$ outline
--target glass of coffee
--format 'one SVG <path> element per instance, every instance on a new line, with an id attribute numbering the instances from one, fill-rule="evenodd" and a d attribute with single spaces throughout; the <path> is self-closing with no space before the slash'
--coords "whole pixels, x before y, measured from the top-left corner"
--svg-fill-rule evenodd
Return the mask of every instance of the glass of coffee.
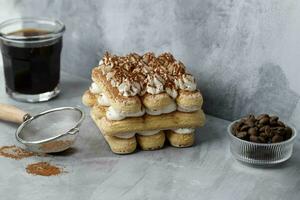
<path id="1" fill-rule="evenodd" d="M 6 87 L 6 92 L 13 98 L 17 100 L 29 102 L 37 102 L 46 101 L 58 95 L 60 91 L 59 89 L 60 69 L 60 61 L 62 46 L 62 39 L 65 28 L 64 24 L 58 20 L 45 19 L 41 18 L 21 18 L 8 20 L 0 24 L 0 44 L 3 62 Z"/>

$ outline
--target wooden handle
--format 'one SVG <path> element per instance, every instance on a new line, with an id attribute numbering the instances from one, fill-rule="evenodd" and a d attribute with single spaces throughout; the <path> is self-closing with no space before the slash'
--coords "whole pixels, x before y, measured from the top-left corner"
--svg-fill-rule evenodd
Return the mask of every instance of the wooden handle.
<path id="1" fill-rule="evenodd" d="M 13 106 L 4 104 L 0 104 L 0 120 L 9 121 L 9 122 L 22 123 L 24 117 L 27 113 Z"/>

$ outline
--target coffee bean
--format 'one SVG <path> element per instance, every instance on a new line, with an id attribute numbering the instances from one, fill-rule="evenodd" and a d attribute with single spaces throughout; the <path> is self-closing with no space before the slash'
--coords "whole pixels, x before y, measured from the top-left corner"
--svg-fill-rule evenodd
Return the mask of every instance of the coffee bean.
<path id="1" fill-rule="evenodd" d="M 252 127 L 248 129 L 248 134 L 253 135 L 257 135 L 257 131 L 258 131 L 257 127 Z"/>
<path id="2" fill-rule="evenodd" d="M 232 133 L 235 137 L 238 132 L 238 130 L 233 128 L 232 129 Z"/>
<path id="3" fill-rule="evenodd" d="M 265 130 L 265 126 L 261 127 L 259 130 L 260 132 L 264 132 Z"/>
<path id="4" fill-rule="evenodd" d="M 248 119 L 248 120 L 244 123 L 250 127 L 253 127 L 255 125 L 253 121 Z"/>
<path id="5" fill-rule="evenodd" d="M 270 125 L 274 127 L 275 126 L 277 126 L 277 121 L 270 121 Z"/>
<path id="6" fill-rule="evenodd" d="M 256 119 L 254 115 L 250 114 L 248 117 L 248 119 L 254 122 Z"/>
<path id="7" fill-rule="evenodd" d="M 260 128 L 264 126 L 263 124 L 258 124 L 257 127 Z"/>
<path id="8" fill-rule="evenodd" d="M 270 126 L 268 125 L 266 125 L 262 127 L 258 130 L 261 132 L 265 132 L 267 130 L 265 129 L 270 129 Z"/>
<path id="9" fill-rule="evenodd" d="M 272 143 L 277 143 L 283 141 L 283 137 L 277 134 L 276 135 L 272 137 Z"/>
<path id="10" fill-rule="evenodd" d="M 241 119 L 240 122 L 244 123 L 246 120 L 247 122 L 247 119 L 249 118 L 245 117 Z"/>
<path id="11" fill-rule="evenodd" d="M 233 122 L 232 128 L 234 128 L 238 127 L 239 122 L 235 122 L 234 124 Z"/>
<path id="12" fill-rule="evenodd" d="M 270 116 L 266 114 L 262 114 L 257 117 L 256 119 L 254 115 L 247 115 L 249 116 L 243 118 L 232 126 L 232 130 L 234 135 L 239 138 L 245 140 L 258 143 L 269 143 L 280 142 L 289 139 L 292 135 L 292 129 L 286 126 L 285 125 L 281 120 L 280 122 L 278 116 Z"/>
<path id="13" fill-rule="evenodd" d="M 240 129 L 240 131 L 247 131 L 250 127 L 247 125 L 243 125 Z"/>
<path id="14" fill-rule="evenodd" d="M 269 125 L 266 125 L 265 127 L 265 131 L 264 129 L 265 133 L 267 133 L 267 134 L 271 132 L 271 129 Z"/>
<path id="15" fill-rule="evenodd" d="M 268 138 L 268 134 L 264 132 L 261 132 L 259 135 L 259 136 L 264 138 Z"/>
<path id="16" fill-rule="evenodd" d="M 275 120 L 271 121 L 270 119 L 270 125 L 274 127 L 277 126 L 277 121 L 273 121 Z"/>
<path id="17" fill-rule="evenodd" d="M 272 132 L 273 136 L 278 135 L 280 135 L 278 130 L 272 130 Z"/>
<path id="18" fill-rule="evenodd" d="M 278 126 L 277 131 L 279 135 L 284 137 L 286 133 L 286 131 L 284 127 L 279 127 Z"/>
<path id="19" fill-rule="evenodd" d="M 270 117 L 270 125 L 272 126 L 276 126 L 277 125 L 278 117 L 277 116 L 274 116 Z"/>
<path id="20" fill-rule="evenodd" d="M 281 127 L 285 127 L 285 124 L 281 121 L 277 121 L 277 125 Z"/>
<path id="21" fill-rule="evenodd" d="M 269 123 L 269 118 L 267 117 L 265 117 L 261 119 L 260 118 L 259 123 L 264 125 L 265 124 Z"/>
<path id="22" fill-rule="evenodd" d="M 258 138 L 259 142 L 264 143 L 266 142 L 266 139 L 264 137 L 260 136 Z"/>
<path id="23" fill-rule="evenodd" d="M 239 122 L 237 122 L 233 124 L 232 127 L 232 132 L 234 136 L 235 134 L 236 136 L 237 132 L 239 132 L 239 127 L 241 123 Z"/>
<path id="24" fill-rule="evenodd" d="M 270 121 L 277 121 L 279 119 L 278 116 L 271 116 L 270 119 Z"/>
<path id="25" fill-rule="evenodd" d="M 248 117 L 249 119 L 253 118 L 251 119 L 255 119 L 255 116 L 253 114 L 249 114 Z"/>
<path id="26" fill-rule="evenodd" d="M 250 141 L 253 142 L 259 143 L 258 137 L 254 135 L 251 135 L 250 137 Z"/>
<path id="27" fill-rule="evenodd" d="M 271 138 L 276 134 L 272 131 L 274 130 L 269 129 L 271 130 L 268 132 L 264 132 L 269 136 L 267 137 Z"/>
<path id="28" fill-rule="evenodd" d="M 236 134 L 237 137 L 241 139 L 245 138 L 247 136 L 247 132 L 240 132 Z"/>
<path id="29" fill-rule="evenodd" d="M 292 129 L 290 127 L 286 127 L 285 129 L 286 135 L 285 134 L 286 139 L 287 139 L 291 138 L 293 130 L 292 132 Z"/>
<path id="30" fill-rule="evenodd" d="M 268 117 L 270 116 L 267 114 L 262 114 L 260 115 L 255 119 L 260 120 L 263 118 Z"/>

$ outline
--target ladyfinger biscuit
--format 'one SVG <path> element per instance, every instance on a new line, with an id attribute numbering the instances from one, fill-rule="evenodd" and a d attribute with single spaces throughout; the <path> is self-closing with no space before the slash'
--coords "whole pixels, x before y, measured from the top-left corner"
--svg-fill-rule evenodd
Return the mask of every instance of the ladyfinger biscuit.
<path id="1" fill-rule="evenodd" d="M 104 135 L 105 140 L 106 140 L 110 147 L 113 153 L 120 154 L 128 154 L 132 153 L 136 150 L 137 146 L 136 138 L 134 137 L 127 139 L 119 138 L 117 137 Z"/>
<path id="2" fill-rule="evenodd" d="M 102 133 L 104 132 L 101 132 L 104 138 L 108 144 L 113 153 L 120 154 L 128 154 L 132 153 L 136 150 L 137 146 L 137 142 L 135 136 L 132 137 L 127 139 L 120 138 L 113 136 L 109 136 Z M 91 116 L 95 123 L 97 119 L 96 116 L 92 115 Z"/>
<path id="3" fill-rule="evenodd" d="M 146 112 L 149 114 L 154 115 L 158 115 L 175 111 L 177 109 L 175 101 L 166 93 L 155 94 L 155 95 L 150 94 L 146 93 L 142 98 L 143 105 L 146 107 Z"/>
<path id="4" fill-rule="evenodd" d="M 195 134 L 194 132 L 186 134 L 180 134 L 175 132 L 171 130 L 167 130 L 166 133 L 167 138 L 170 144 L 175 147 L 189 147 L 193 145 L 195 140 Z"/>
<path id="5" fill-rule="evenodd" d="M 105 117 L 99 118 L 96 119 L 96 123 L 100 130 L 107 135 L 113 136 L 122 133 L 138 132 L 156 130 L 163 130 L 181 128 L 191 128 L 200 127 L 204 125 L 205 121 L 205 116 L 202 110 L 197 110 L 199 111 L 187 113 L 181 112 L 176 111 L 171 113 L 155 116 L 146 114 L 141 117 L 127 118 L 123 120 L 117 121 L 109 120 Z M 103 116 L 103 114 L 98 113 L 94 107 L 91 112 L 93 116 L 97 115 Z"/>
<path id="6" fill-rule="evenodd" d="M 176 101 L 178 108 L 176 108 L 180 111 L 185 112 L 193 112 L 197 110 L 201 109 L 203 103 L 203 99 L 201 93 L 198 91 L 188 91 L 180 90 L 178 95 L 176 99 Z"/>
<path id="7" fill-rule="evenodd" d="M 164 131 L 160 131 L 156 134 L 152 135 L 140 135 L 138 134 L 136 135 L 137 141 L 139 145 L 142 150 L 154 150 L 161 149 L 164 145 L 165 139 L 165 135 Z"/>
<path id="8" fill-rule="evenodd" d="M 94 106 L 97 102 L 97 98 L 96 95 L 92 94 L 88 89 L 87 92 L 86 90 L 83 96 L 82 95 L 82 100 L 83 104 L 89 107 L 90 107 Z"/>
<path id="9" fill-rule="evenodd" d="M 142 105 L 140 97 L 145 96 L 142 100 L 146 108 L 153 111 L 165 109 L 168 105 L 168 110 L 171 110 L 171 103 L 173 106 L 173 110 L 175 110 L 175 105 L 171 100 L 176 98 L 180 90 L 185 91 L 196 91 L 197 87 L 194 77 L 186 71 L 186 69 L 183 63 L 175 59 L 171 53 L 164 53 L 156 57 L 154 53 L 148 52 L 141 56 L 135 53 L 131 53 L 125 56 L 119 56 L 110 54 L 106 52 L 100 62 L 98 67 L 94 68 L 92 72 L 92 80 L 103 88 L 103 92 L 111 101 L 111 106 L 116 110 L 118 110 L 124 113 L 135 113 L 140 111 Z M 195 110 L 195 105 L 191 105 Z M 182 99 L 178 99 L 179 103 Z M 153 98 L 156 101 L 152 101 Z"/>
<path id="10" fill-rule="evenodd" d="M 128 97 L 121 95 L 120 94 L 117 88 L 113 87 L 111 84 L 102 73 L 99 67 L 97 67 L 92 70 L 92 80 L 97 84 L 103 89 L 103 93 L 106 95 L 109 100 L 111 105 L 114 109 L 119 110 L 125 113 L 132 113 L 139 112 L 141 109 L 142 105 L 140 100 L 138 96 L 128 96 Z"/>
<path id="11" fill-rule="evenodd" d="M 100 119 L 106 116 L 107 107 L 101 106 L 97 104 L 93 106 L 90 112 L 94 115 L 91 115 L 97 118 L 95 119 Z"/>

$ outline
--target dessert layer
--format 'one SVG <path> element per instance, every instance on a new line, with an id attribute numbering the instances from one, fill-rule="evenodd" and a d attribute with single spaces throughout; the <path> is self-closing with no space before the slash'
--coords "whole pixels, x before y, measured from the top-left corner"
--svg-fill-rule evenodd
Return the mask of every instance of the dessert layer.
<path id="1" fill-rule="evenodd" d="M 114 87 L 115 87 L 122 96 L 142 96 L 147 93 L 150 94 L 159 94 L 165 91 L 173 98 L 176 98 L 177 94 L 177 90 L 182 89 L 180 90 L 195 91 L 196 89 L 196 85 L 194 77 L 191 74 L 187 73 L 183 63 L 175 59 L 171 53 L 164 53 L 156 57 L 154 53 L 150 52 L 140 55 L 136 53 L 131 53 L 125 56 L 110 55 L 107 51 L 100 62 L 98 68 L 110 83 Z"/>
<path id="2" fill-rule="evenodd" d="M 147 113 L 154 115 L 171 112 L 178 109 L 184 112 L 192 112 L 201 108 L 203 101 L 201 94 L 196 89 L 196 85 L 194 77 L 186 72 L 185 66 L 181 62 L 176 60 L 170 53 L 163 53 L 157 57 L 152 53 L 147 53 L 141 56 L 135 53 L 132 53 L 125 56 L 117 56 L 106 53 L 100 62 L 98 67 L 95 67 L 92 72 L 92 78 L 93 82 L 90 88 L 90 92 L 96 94 L 100 93 L 105 94 L 106 106 L 110 105 L 116 110 L 126 113 L 136 113 L 142 111 L 142 107 L 145 107 Z M 99 100 L 100 105 L 103 105 L 103 98 Z"/>
<path id="3" fill-rule="evenodd" d="M 127 112 L 122 111 L 122 107 L 114 106 L 111 104 L 109 99 L 105 93 L 101 93 L 93 94 L 90 90 L 85 92 L 82 99 L 84 104 L 91 107 L 95 105 L 105 106 L 109 106 L 106 115 L 108 119 L 113 120 L 122 120 L 128 117 L 136 117 L 143 116 L 145 112 L 150 115 L 158 115 L 170 113 L 177 110 L 183 112 L 193 112 L 201 109 L 203 101 L 201 94 L 198 92 L 188 92 L 180 91 L 179 93 L 178 100 L 175 101 L 169 97 L 166 93 L 164 93 L 157 95 L 146 95 L 142 98 L 142 102 L 146 102 L 140 108 L 130 112 L 127 108 Z M 157 99 L 163 99 L 162 103 Z"/>
<path id="4" fill-rule="evenodd" d="M 195 140 L 195 134 L 192 129 L 175 129 L 179 132 L 184 132 L 184 134 L 177 133 L 172 130 L 162 131 L 155 130 L 151 131 L 143 131 L 145 135 L 138 133 L 135 137 L 133 133 L 122 134 L 111 136 L 107 135 L 101 132 L 113 152 L 119 154 L 125 154 L 134 152 L 137 146 L 137 143 L 142 150 L 154 150 L 162 148 L 164 146 L 166 135 L 170 144 L 175 147 L 187 147 L 192 146 Z M 93 120 L 97 124 L 98 118 L 91 114 Z M 190 131 L 192 133 L 186 133 Z"/>
<path id="5" fill-rule="evenodd" d="M 149 115 L 147 114 L 141 117 L 127 118 L 123 120 L 119 121 L 115 121 L 107 119 L 105 115 L 105 111 L 107 108 L 99 106 L 94 106 L 91 111 L 91 115 L 95 118 L 96 123 L 99 128 L 104 134 L 112 136 L 122 134 L 135 133 L 139 133 L 145 131 L 163 130 L 183 128 L 194 128 L 203 126 L 205 121 L 205 116 L 202 110 L 198 110 L 197 112 L 188 113 L 178 112 L 177 111 L 167 114 L 156 116 Z"/>

